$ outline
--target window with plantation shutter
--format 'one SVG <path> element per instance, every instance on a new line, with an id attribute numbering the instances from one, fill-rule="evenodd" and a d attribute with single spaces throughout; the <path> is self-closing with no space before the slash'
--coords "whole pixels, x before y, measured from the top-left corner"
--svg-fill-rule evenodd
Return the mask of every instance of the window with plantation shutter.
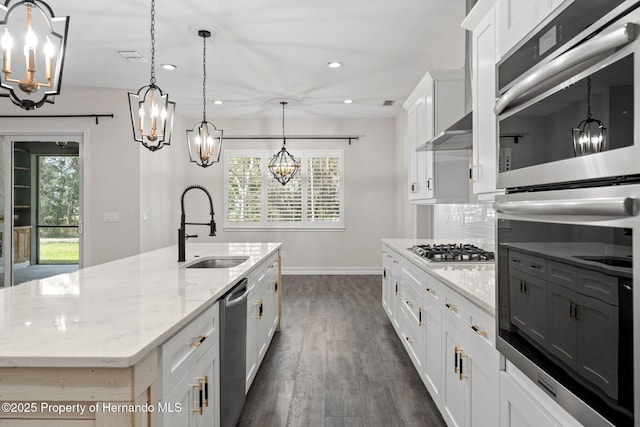
<path id="1" fill-rule="evenodd" d="M 297 175 L 284 186 L 269 173 L 267 165 L 273 153 L 260 151 L 238 150 L 225 150 L 225 229 L 309 229 L 344 229 L 344 185 L 343 150 L 305 150 L 292 153 L 300 163 L 301 167 Z"/>

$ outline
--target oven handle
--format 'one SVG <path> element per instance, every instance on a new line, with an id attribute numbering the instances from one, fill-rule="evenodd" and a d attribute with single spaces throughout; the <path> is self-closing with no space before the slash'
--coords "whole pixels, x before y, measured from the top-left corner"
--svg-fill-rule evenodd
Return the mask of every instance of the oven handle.
<path id="1" fill-rule="evenodd" d="M 496 115 L 500 115 L 506 108 L 524 94 L 554 76 L 567 69 L 597 56 L 609 50 L 623 46 L 633 41 L 636 37 L 636 24 L 631 23 L 627 23 L 620 28 L 607 34 L 598 36 L 572 49 L 546 64 L 525 78 L 516 83 L 496 101 L 494 108 Z"/>
<path id="2" fill-rule="evenodd" d="M 541 215 L 557 215 L 590 216 L 623 217 L 636 216 L 640 209 L 640 200 L 635 198 L 623 197 L 616 198 L 603 198 L 587 200 L 579 199 L 571 199 L 552 201 L 510 201 L 495 202 L 494 207 L 497 212 L 508 214 Z"/>

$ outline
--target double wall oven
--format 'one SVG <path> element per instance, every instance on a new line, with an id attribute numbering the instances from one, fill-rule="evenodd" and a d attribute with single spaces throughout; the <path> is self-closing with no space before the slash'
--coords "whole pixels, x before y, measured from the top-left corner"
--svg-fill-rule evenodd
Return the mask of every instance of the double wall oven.
<path id="1" fill-rule="evenodd" d="M 497 183 L 506 193 L 496 198 L 497 318 L 497 348 L 509 362 L 522 371 L 585 426 L 636 426 L 637 376 L 639 372 L 634 345 L 640 335 L 640 295 L 634 295 L 634 277 L 640 277 L 640 271 L 633 262 L 640 254 L 640 1 L 611 0 L 575 0 L 565 2 L 552 16 L 497 64 L 498 90 L 495 110 L 498 117 L 500 166 Z"/>

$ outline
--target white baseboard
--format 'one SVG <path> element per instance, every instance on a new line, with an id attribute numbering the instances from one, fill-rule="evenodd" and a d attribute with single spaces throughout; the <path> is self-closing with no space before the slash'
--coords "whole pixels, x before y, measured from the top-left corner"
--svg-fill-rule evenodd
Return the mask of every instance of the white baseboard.
<path id="1" fill-rule="evenodd" d="M 283 275 L 379 275 L 383 273 L 381 267 L 283 267 L 282 272 Z"/>

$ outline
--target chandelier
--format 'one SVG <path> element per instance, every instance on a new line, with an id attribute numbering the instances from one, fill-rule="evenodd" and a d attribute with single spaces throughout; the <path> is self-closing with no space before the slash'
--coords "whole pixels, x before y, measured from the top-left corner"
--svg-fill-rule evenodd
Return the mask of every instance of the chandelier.
<path id="1" fill-rule="evenodd" d="M 287 101 L 281 101 L 282 109 L 282 136 L 283 144 L 281 150 L 273 156 L 268 165 L 268 168 L 271 173 L 282 185 L 286 185 L 297 173 L 300 167 L 300 165 L 290 153 L 286 149 L 286 142 L 284 122 L 285 118 L 284 113 L 285 105 L 287 105 Z"/>
<path id="2" fill-rule="evenodd" d="M 587 78 L 587 115 L 586 119 L 579 123 L 577 127 L 572 129 L 574 153 L 575 157 L 600 152 L 607 148 L 607 129 L 600 120 L 592 118 L 591 109 L 591 77 Z"/>
<path id="3" fill-rule="evenodd" d="M 207 121 L 206 114 L 206 41 L 211 35 L 209 30 L 199 30 L 198 34 L 203 40 L 203 116 L 202 121 L 196 124 L 192 130 L 186 130 L 190 161 L 204 168 L 213 164 L 219 162 L 222 143 L 223 129 L 218 129 L 211 123 Z"/>
<path id="4" fill-rule="evenodd" d="M 40 107 L 46 102 L 54 103 L 46 97 L 60 94 L 61 79 L 66 47 L 69 17 L 55 17 L 53 11 L 43 0 L 23 0 L 10 5 L 13 0 L 7 0 L 0 8 L 4 13 L 4 17 L 0 24 L 0 44 L 3 54 L 3 64 L 0 76 L 0 86 L 9 91 L 8 95 L 14 104 L 26 110 L 32 110 Z M 24 47 L 14 56 L 14 39 L 17 35 L 24 36 Z M 37 67 L 38 63 L 45 65 L 39 69 Z M 13 70 L 24 70 L 23 74 Z M 40 87 L 47 89 L 39 92 Z M 43 43 L 40 50 L 39 43 Z"/>
<path id="5" fill-rule="evenodd" d="M 156 85 L 155 68 L 155 0 L 151 1 L 151 73 L 149 85 L 141 87 L 137 93 L 128 93 L 133 132 L 135 141 L 140 142 L 143 146 L 151 151 L 156 151 L 166 145 L 170 145 L 175 107 L 175 103 L 170 101 L 168 94 L 162 91 L 160 87 Z"/>

